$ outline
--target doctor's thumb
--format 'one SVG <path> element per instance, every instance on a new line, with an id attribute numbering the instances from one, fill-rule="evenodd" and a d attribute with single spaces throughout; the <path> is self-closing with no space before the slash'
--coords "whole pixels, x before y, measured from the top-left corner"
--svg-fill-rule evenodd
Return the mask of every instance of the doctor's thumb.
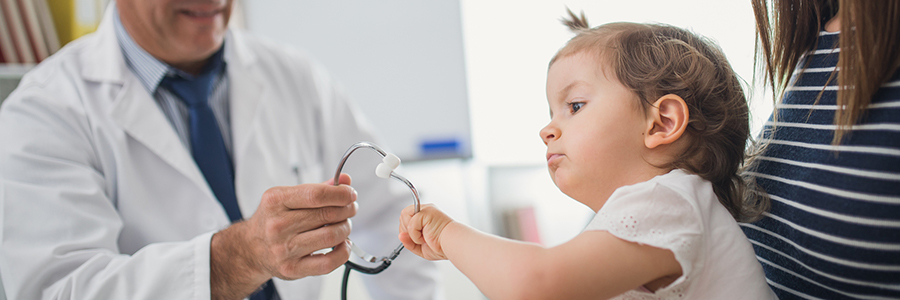
<path id="1" fill-rule="evenodd" d="M 339 178 L 338 180 L 338 184 L 341 184 L 350 185 L 352 180 L 349 174 L 343 173 L 341 173 Z M 323 184 L 332 185 L 336 185 L 334 182 L 334 178 L 331 178 L 324 182 L 323 183 Z"/>

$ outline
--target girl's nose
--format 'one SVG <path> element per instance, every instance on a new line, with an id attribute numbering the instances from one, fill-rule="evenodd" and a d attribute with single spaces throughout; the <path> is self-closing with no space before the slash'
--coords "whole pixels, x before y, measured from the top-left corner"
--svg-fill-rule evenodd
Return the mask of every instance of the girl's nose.
<path id="1" fill-rule="evenodd" d="M 549 141 L 557 139 L 559 137 L 560 133 L 557 127 L 551 123 L 546 126 L 540 131 L 540 135 L 545 145 L 549 143 Z"/>

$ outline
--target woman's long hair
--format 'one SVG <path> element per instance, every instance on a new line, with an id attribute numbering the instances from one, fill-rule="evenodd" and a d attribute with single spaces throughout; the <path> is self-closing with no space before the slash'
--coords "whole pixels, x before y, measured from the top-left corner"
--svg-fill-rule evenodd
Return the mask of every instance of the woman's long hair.
<path id="1" fill-rule="evenodd" d="M 863 117 L 872 98 L 882 84 L 889 80 L 900 65 L 900 1 L 836 0 L 775 0 L 770 2 L 766 0 L 752 0 L 757 26 L 757 63 L 763 63 L 766 81 L 775 91 L 775 96 L 780 99 L 804 54 L 816 48 L 819 32 L 823 31 L 827 21 L 839 14 L 841 21 L 839 42 L 840 52 L 836 78 L 839 88 L 837 94 L 837 109 L 834 119 L 836 129 L 832 144 L 840 144 L 843 138 L 850 133 L 851 127 Z"/>

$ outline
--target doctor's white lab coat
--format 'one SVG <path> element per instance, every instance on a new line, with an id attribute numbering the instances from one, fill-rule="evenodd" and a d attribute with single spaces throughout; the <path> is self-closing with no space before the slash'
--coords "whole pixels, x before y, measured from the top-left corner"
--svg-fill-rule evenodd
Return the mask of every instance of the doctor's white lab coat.
<path id="1" fill-rule="evenodd" d="M 209 245 L 212 234 L 228 226 L 229 220 L 194 161 L 151 96 L 126 65 L 114 32 L 109 8 L 97 32 L 71 43 L 27 74 L 0 110 L 0 271 L 9 299 L 209 299 Z M 356 141 L 374 141 L 367 127 L 329 78 L 301 54 L 231 31 L 225 52 L 229 77 L 236 194 L 244 218 L 252 216 L 264 191 L 273 186 L 318 183 L 332 177 L 343 152 Z M 353 220 L 352 239 L 374 255 L 387 255 L 397 244 L 398 212 L 413 201 L 409 193 L 389 187 L 390 181 L 367 176 L 373 180 L 353 180 L 353 185 L 359 192 L 359 212 Z M 436 266 L 406 252 L 383 274 L 363 277 L 374 299 L 432 299 L 436 286 Z M 283 299 L 318 299 L 321 277 L 307 277 L 297 281 L 274 281 Z M 348 163 L 344 171 L 352 175 L 373 173 L 379 157 L 372 152 L 368 163 Z"/>

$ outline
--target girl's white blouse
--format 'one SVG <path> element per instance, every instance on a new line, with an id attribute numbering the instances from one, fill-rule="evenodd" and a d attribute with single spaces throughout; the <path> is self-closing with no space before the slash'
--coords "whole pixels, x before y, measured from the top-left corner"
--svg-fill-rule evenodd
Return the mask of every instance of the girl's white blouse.
<path id="1" fill-rule="evenodd" d="M 665 249 L 672 251 L 682 270 L 682 275 L 669 285 L 652 292 L 640 287 L 613 298 L 614 299 L 742 299 L 754 300 L 777 299 L 765 280 L 764 274 L 750 243 L 726 208 L 718 202 L 711 183 L 698 176 L 678 169 L 638 184 L 621 187 L 614 192 L 584 230 L 604 230 L 623 240 Z"/>

